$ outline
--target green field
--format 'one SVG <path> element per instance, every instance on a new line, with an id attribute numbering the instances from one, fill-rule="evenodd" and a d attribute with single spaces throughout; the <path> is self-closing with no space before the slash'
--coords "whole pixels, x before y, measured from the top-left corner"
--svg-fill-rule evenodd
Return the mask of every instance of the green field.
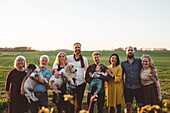
<path id="1" fill-rule="evenodd" d="M 48 55 L 50 59 L 50 61 L 48 67 L 48 68 L 52 69 L 52 66 L 58 51 L 48 51 L 42 52 L 42 51 L 40 52 L 0 52 L 0 91 L 1 97 L 0 95 L 0 100 L 4 98 L 5 98 L 5 85 L 6 77 L 9 71 L 14 68 L 13 66 L 14 58 L 15 60 L 16 56 L 21 55 L 25 56 L 27 64 L 32 63 L 34 63 L 38 65 L 39 59 L 40 56 L 44 54 Z M 158 70 L 158 74 L 161 86 L 162 93 L 163 99 L 170 99 L 170 51 L 148 51 L 144 52 L 140 51 L 136 51 L 135 56 L 136 57 L 140 57 L 144 54 L 149 54 L 152 58 Z M 120 61 L 122 61 L 126 59 L 126 56 L 125 51 L 100 51 L 102 56 L 101 62 L 105 65 L 109 65 L 108 60 L 111 54 L 113 53 L 117 53 L 120 57 Z M 91 55 L 94 52 L 92 51 L 82 51 L 82 55 L 86 57 L 87 57 L 89 65 L 93 63 L 93 61 Z M 65 51 L 66 54 L 69 55 L 73 53 L 73 51 Z M 83 103 L 86 103 L 86 98 L 84 98 Z M 51 97 L 51 95 L 48 96 Z M 51 92 L 50 90 L 49 92 Z M 51 101 L 50 103 L 52 103 Z"/>

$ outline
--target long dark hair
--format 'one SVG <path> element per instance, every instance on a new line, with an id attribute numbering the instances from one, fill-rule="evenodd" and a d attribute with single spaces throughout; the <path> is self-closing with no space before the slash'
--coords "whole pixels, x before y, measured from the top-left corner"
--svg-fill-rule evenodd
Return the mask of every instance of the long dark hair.
<path id="1" fill-rule="evenodd" d="M 111 58 L 112 56 L 116 56 L 117 57 L 117 61 L 116 65 L 117 67 L 120 63 L 119 56 L 116 54 L 112 54 L 109 59 L 109 64 L 111 64 Z"/>

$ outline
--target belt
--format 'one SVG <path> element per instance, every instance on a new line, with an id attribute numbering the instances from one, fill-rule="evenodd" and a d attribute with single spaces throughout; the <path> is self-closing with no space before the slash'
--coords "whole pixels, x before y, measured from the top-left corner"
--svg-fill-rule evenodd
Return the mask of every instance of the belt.
<path id="1" fill-rule="evenodd" d="M 47 94 L 47 91 L 43 91 L 45 92 L 35 92 L 36 95 L 45 94 Z"/>

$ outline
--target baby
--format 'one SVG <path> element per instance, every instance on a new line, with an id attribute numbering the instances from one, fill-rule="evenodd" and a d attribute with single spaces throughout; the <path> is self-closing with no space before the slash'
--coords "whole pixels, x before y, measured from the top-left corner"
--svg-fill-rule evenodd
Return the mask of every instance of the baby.
<path id="1" fill-rule="evenodd" d="M 103 76 L 108 76 L 106 75 L 108 74 L 103 72 L 104 68 L 102 65 L 97 65 L 94 73 L 92 74 L 93 73 L 89 73 L 90 77 L 92 77 L 93 79 L 89 85 L 89 87 L 87 91 L 89 93 L 91 93 L 92 87 L 95 85 L 97 85 L 97 88 L 94 94 L 95 97 L 98 97 L 97 93 L 99 92 L 102 86 L 102 80 L 98 78 L 94 78 L 94 77 L 95 74 Z"/>

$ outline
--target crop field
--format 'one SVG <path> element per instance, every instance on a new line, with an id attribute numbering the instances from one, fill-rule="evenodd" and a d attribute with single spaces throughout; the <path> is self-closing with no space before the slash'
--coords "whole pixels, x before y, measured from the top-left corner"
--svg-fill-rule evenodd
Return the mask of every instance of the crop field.
<path id="1" fill-rule="evenodd" d="M 49 56 L 50 60 L 49 63 L 48 68 L 52 69 L 52 66 L 56 56 L 59 51 L 41 51 L 39 52 L 0 52 L 0 101 L 4 98 L 6 97 L 5 90 L 5 85 L 6 77 L 10 70 L 14 68 L 13 65 L 14 60 L 18 55 L 22 55 L 25 56 L 27 64 L 32 63 L 39 65 L 39 60 L 40 56 L 45 54 Z M 146 51 L 144 52 L 140 51 L 136 51 L 135 53 L 135 57 L 140 57 L 144 54 L 149 54 L 152 58 L 158 70 L 158 76 L 160 81 L 163 99 L 167 99 L 170 100 L 170 51 Z M 126 59 L 126 56 L 125 51 L 98 51 L 101 53 L 102 57 L 101 61 L 104 65 L 108 66 L 109 65 L 108 60 L 110 56 L 112 53 L 116 53 L 119 55 L 120 59 L 121 62 Z M 92 59 L 91 54 L 95 51 L 82 51 L 82 55 L 86 57 L 87 57 L 89 65 L 93 63 L 94 63 Z M 83 101 L 83 106 L 87 106 L 86 96 L 85 94 Z M 52 96 L 52 92 L 53 91 L 49 90 L 49 100 L 51 100 Z M 74 52 L 72 51 L 66 51 L 64 52 L 68 55 L 70 55 Z M 52 105 L 52 101 L 51 101 L 48 103 Z M 105 107 L 106 109 L 106 104 Z M 88 85 L 87 86 L 88 88 Z"/>

